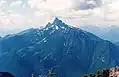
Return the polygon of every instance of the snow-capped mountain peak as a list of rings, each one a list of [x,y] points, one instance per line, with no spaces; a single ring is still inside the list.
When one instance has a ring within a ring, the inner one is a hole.
[[[68,25],[63,22],[62,23],[62,19],[61,21],[60,19],[56,17],[52,23],[49,22],[46,26],[45,28],[47,31],[50,27],[51,28],[58,30],[61,29],[65,29],[69,27]]]
[[[56,17],[52,24],[53,25],[60,27],[68,27],[68,25],[63,22],[62,23],[62,19],[61,21],[60,19]]]
[[[53,22],[53,24],[55,24],[62,23],[62,21],[58,18],[56,17]]]

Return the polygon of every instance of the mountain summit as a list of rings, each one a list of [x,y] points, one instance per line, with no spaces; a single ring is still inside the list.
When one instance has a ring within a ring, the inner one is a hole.
[[[119,51],[117,47],[118,46],[116,46],[110,42],[102,39],[94,35],[93,34],[74,27],[70,27],[57,18],[56,18],[53,23],[49,23],[42,29],[29,29],[27,30],[14,35],[14,36],[6,38],[2,38],[1,43],[1,51],[2,55],[0,57],[0,71],[6,71],[10,72],[17,77],[23,77],[23,76],[27,77],[31,75],[31,73],[39,74],[42,75],[46,75],[48,70],[53,68],[55,73],[56,71],[60,77],[78,77],[84,73],[94,72],[99,68],[106,68],[111,67],[117,65],[119,65]]]
[[[62,23],[62,21],[58,18],[56,17],[53,22],[54,23]]]
[[[56,17],[52,23],[49,23],[45,26],[51,28],[57,27],[55,28],[58,29],[62,29],[70,27],[66,24],[61,21],[63,20],[60,20],[60,19]]]

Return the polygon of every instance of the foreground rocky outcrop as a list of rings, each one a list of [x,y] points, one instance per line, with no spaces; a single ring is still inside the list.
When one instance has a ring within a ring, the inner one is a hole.
[[[119,67],[117,66],[115,66],[115,67],[103,69],[99,70],[95,73],[91,73],[86,75],[87,74],[82,75],[82,77],[119,77]]]

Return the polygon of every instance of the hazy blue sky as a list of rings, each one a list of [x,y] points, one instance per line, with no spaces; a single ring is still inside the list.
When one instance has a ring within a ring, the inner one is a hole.
[[[52,18],[56,16],[58,17],[64,21],[70,24],[77,26],[84,24],[101,25],[102,25],[101,27],[105,26],[103,25],[115,24],[119,24],[119,0],[102,0],[104,1],[98,0],[0,0],[0,31],[4,32],[8,30],[12,30],[13,29],[18,30],[31,27],[38,27],[47,23],[49,21],[54,19]]]

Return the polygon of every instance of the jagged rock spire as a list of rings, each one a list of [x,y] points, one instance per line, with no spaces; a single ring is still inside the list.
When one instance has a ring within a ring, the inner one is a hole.
[[[56,17],[52,24],[58,25],[62,24],[62,21],[60,19]]]

